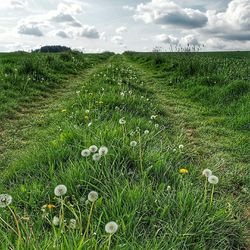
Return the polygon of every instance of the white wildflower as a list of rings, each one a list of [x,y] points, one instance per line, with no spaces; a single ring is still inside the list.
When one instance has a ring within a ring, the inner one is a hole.
[[[135,141],[131,141],[130,144],[131,147],[136,147],[137,146],[137,142]]]
[[[219,180],[217,176],[212,175],[208,177],[208,182],[214,185],[218,183]]]
[[[93,145],[89,147],[89,151],[92,153],[93,153],[97,152],[98,148],[96,145]]]
[[[105,231],[109,234],[114,234],[118,229],[118,224],[115,222],[112,221],[110,222],[105,225]]]
[[[209,177],[212,175],[212,171],[209,169],[204,169],[202,173],[202,175],[208,178]]]
[[[179,149],[183,149],[184,147],[184,145],[180,144],[179,147]]]
[[[59,226],[60,220],[57,216],[54,216],[52,222],[55,226]]]
[[[145,130],[144,133],[145,134],[149,134],[149,130]]]
[[[61,184],[57,186],[56,187],[54,190],[55,195],[58,196],[62,196],[66,194],[67,192],[67,187],[65,185]]]
[[[88,157],[90,154],[91,153],[89,149],[85,149],[81,151],[81,156],[86,157]]]
[[[99,161],[101,159],[101,155],[99,153],[95,153],[94,155],[93,153],[92,159],[95,161]]]
[[[7,194],[1,194],[0,197],[0,207],[5,208],[3,207],[9,206],[12,202],[12,196]]]
[[[91,202],[95,202],[98,198],[98,193],[95,191],[91,191],[88,195],[88,200]]]
[[[99,151],[99,155],[103,156],[107,154],[108,152],[108,148],[104,146],[103,146],[101,147],[100,147]]]
[[[124,117],[120,119],[119,120],[119,124],[124,125],[126,123],[126,119],[125,121]]]

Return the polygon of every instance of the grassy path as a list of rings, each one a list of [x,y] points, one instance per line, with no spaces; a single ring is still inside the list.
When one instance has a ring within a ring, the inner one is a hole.
[[[56,249],[150,249],[189,250],[212,249],[216,250],[227,249],[244,249],[244,223],[240,221],[241,216],[236,212],[235,201],[220,187],[227,186],[219,164],[211,166],[212,161],[206,162],[208,151],[204,149],[197,134],[197,124],[190,123],[198,114],[204,115],[205,110],[181,98],[177,92],[166,93],[167,89],[160,80],[134,63],[128,62],[123,56],[115,56],[107,62],[70,81],[67,89],[46,100],[46,105],[41,101],[27,109],[20,119],[13,122],[11,128],[5,130],[4,158],[0,190],[13,196],[13,210],[17,213],[24,242],[17,242],[14,232],[2,225],[0,229],[1,244],[2,249],[14,248],[15,244],[21,244],[20,249],[44,249],[52,247]],[[214,172],[219,175],[220,183],[214,190],[211,185],[204,189],[205,178],[201,176],[201,170],[206,167],[211,167]],[[83,149],[88,149],[91,145],[106,146],[105,155],[80,155]],[[59,184],[67,185],[67,195],[63,197],[55,197],[53,190]],[[120,226],[114,235],[104,231],[105,224],[110,221],[114,221]],[[94,202],[88,197],[89,191],[98,191],[98,199]],[[59,226],[52,223],[54,216],[59,216],[60,220]],[[8,211],[4,215],[5,221],[11,221]],[[19,145],[11,145],[14,135]],[[76,226],[72,228],[72,218]],[[14,223],[10,222],[11,227],[15,227]],[[23,141],[24,147],[19,148]]]
[[[250,229],[250,200],[248,194],[250,187],[250,177],[248,173],[249,169],[249,133],[237,131],[221,126],[219,122],[223,120],[223,116],[213,113],[210,107],[205,107],[188,99],[183,92],[166,84],[166,76],[156,70],[145,67],[126,58],[124,58],[125,61],[138,71],[138,72],[148,84],[150,88],[155,94],[156,98],[161,106],[164,110],[172,125],[176,134],[179,133],[185,142],[188,153],[201,172],[204,168],[211,168],[217,171],[221,172],[220,185],[223,190],[223,195],[226,203],[231,204],[233,211],[244,221],[244,225],[248,224],[249,231]],[[248,239],[250,246],[250,236]]]
[[[43,143],[53,137],[57,131],[54,126],[54,121],[60,121],[63,117],[65,110],[68,100],[73,99],[77,96],[77,92],[81,86],[84,79],[88,78],[96,68],[101,67],[102,64],[95,66],[95,69],[91,68],[82,71],[79,75],[71,76],[62,83],[58,88],[50,90],[50,92],[43,96],[42,95],[31,101],[23,104],[21,106],[16,112],[12,119],[6,119],[1,123],[0,132],[0,169],[5,170],[13,161],[18,160],[13,155],[17,156],[24,151],[32,150],[35,144]]]

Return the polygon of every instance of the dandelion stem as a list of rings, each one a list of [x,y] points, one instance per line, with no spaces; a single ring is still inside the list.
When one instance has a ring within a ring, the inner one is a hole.
[[[142,152],[141,137],[139,132],[139,151],[140,165],[141,173],[143,173],[143,167],[142,156]]]
[[[64,200],[61,195],[61,201],[60,216],[60,223],[61,231],[65,230],[64,229]]]
[[[112,235],[111,233],[108,239],[108,243],[107,250],[109,250],[111,245],[111,239]]]
[[[213,185],[210,199],[210,207],[212,205],[214,192],[214,185]]]
[[[208,181],[206,177],[205,183],[204,192],[204,203],[206,201],[207,193],[207,185]]]
[[[0,220],[8,227],[16,234],[18,235],[17,231],[3,219],[0,217]]]
[[[17,229],[18,239],[20,242],[22,240],[20,228],[19,227],[19,223],[17,217],[15,213],[11,208],[10,206],[7,206],[9,209],[14,218],[16,225]]]
[[[88,232],[90,224],[90,222],[93,210],[94,204],[94,202],[93,202],[90,209],[90,213],[89,213],[87,225],[83,238],[85,238],[86,235],[88,238]]]

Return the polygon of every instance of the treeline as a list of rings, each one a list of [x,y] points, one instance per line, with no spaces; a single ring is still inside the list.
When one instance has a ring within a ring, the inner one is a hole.
[[[43,46],[40,48],[33,51],[34,52],[54,52],[54,53],[58,52],[62,52],[71,51],[71,48],[65,46],[57,45],[46,45],[48,46]]]

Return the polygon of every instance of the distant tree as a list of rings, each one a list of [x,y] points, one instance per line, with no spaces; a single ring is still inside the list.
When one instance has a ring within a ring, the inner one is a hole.
[[[33,51],[36,52],[42,52],[44,53],[49,52],[53,53],[62,52],[71,51],[71,48],[65,46],[57,45],[46,45],[48,46],[43,46],[39,49]]]

